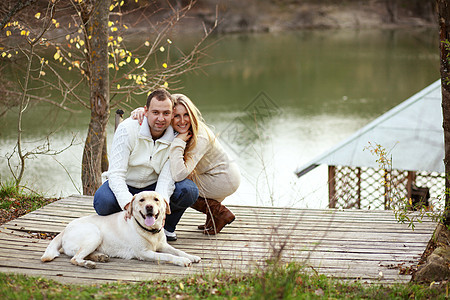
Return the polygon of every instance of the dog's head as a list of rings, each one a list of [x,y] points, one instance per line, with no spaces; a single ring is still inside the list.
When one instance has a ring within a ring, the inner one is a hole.
[[[159,193],[152,191],[145,191],[134,195],[131,202],[125,206],[126,212],[129,217],[133,217],[142,225],[149,229],[161,229],[164,225],[165,215],[170,213],[170,208],[167,200],[162,197]]]

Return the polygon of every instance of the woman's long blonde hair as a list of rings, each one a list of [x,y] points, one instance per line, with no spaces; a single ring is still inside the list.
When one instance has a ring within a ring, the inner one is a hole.
[[[192,151],[195,147],[197,145],[198,133],[200,129],[207,127],[199,110],[187,96],[183,94],[173,94],[174,102],[174,107],[178,105],[183,105],[186,109],[188,113],[190,119],[192,136],[186,146],[184,153],[185,161],[192,158]]]

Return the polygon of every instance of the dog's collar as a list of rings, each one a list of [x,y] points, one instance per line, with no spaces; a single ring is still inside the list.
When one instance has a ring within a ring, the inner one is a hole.
[[[155,234],[159,233],[162,229],[164,227],[158,228],[160,229],[152,228],[154,229],[149,229],[145,227],[141,224],[138,222],[136,218],[134,218],[134,219],[139,226],[146,231],[151,232],[149,233]]]

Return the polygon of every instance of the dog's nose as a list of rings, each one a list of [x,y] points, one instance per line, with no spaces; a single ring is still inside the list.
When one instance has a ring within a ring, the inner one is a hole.
[[[147,214],[153,214],[153,206],[151,205],[147,205],[146,208]]]

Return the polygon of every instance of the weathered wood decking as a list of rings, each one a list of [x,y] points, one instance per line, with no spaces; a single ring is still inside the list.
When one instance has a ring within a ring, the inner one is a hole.
[[[398,224],[392,211],[330,210],[229,206],[238,218],[217,236],[206,237],[196,226],[204,221],[204,215],[188,208],[177,228],[178,241],[171,243],[176,247],[185,251],[202,257],[202,262],[189,268],[184,268],[167,264],[118,259],[114,258],[108,263],[99,263],[97,269],[91,270],[71,265],[68,256],[63,255],[48,263],[41,263],[40,258],[50,241],[30,238],[30,233],[41,232],[60,232],[72,219],[93,213],[92,197],[80,196],[70,196],[1,226],[0,231],[0,272],[18,273],[51,278],[62,282],[94,284],[115,281],[136,281],[174,277],[197,273],[206,273],[224,270],[238,273],[253,268],[256,264],[261,263],[284,245],[282,256],[284,260],[302,262],[310,269],[331,276],[348,279],[359,279],[363,281],[388,283],[410,281],[410,275],[399,275],[398,266],[405,267],[417,264],[434,230],[436,224],[429,220],[417,223],[414,232],[404,224]]]

